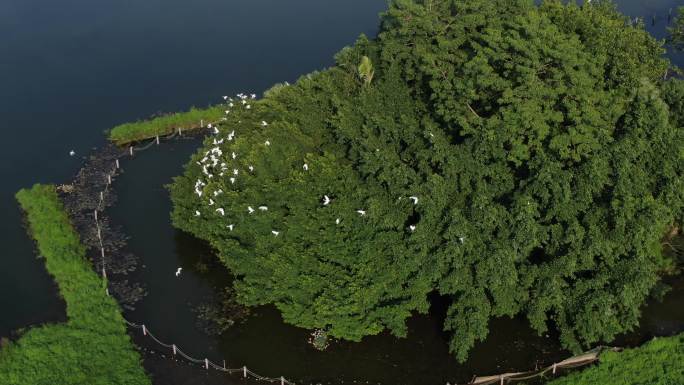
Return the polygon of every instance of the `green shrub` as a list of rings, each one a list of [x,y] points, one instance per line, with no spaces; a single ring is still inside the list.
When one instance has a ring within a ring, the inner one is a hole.
[[[199,128],[202,120],[206,123],[217,121],[222,117],[223,111],[220,106],[215,106],[204,109],[191,108],[189,111],[170,114],[151,119],[118,125],[110,130],[109,135],[110,140],[119,145],[123,145],[128,143],[156,137],[171,134],[179,128],[187,130]]]
[[[48,325],[32,328],[17,341],[0,350],[0,384],[6,385],[45,384],[55,385],[78,384],[151,384],[141,366],[141,358],[131,343],[118,305],[114,299],[106,295],[102,281],[92,270],[85,257],[85,249],[74,230],[53,185],[35,185],[32,189],[22,190],[17,193],[16,197],[27,216],[30,232],[37,242],[38,250],[44,260],[48,271],[58,283],[60,292],[66,303],[68,320],[65,324]]]
[[[622,385],[679,385],[684,383],[684,333],[676,336],[667,338],[657,338],[638,348],[626,350],[622,352],[607,352],[601,355],[599,364],[583,371],[573,372],[566,376],[550,382],[549,385],[590,385],[599,384]]]

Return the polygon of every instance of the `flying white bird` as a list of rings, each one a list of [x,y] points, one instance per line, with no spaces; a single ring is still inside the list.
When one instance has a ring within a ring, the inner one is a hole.
[[[258,209],[262,211],[268,211],[268,207],[266,206],[259,206]]]
[[[217,208],[215,211],[219,213],[222,217],[223,215],[224,217],[225,213],[223,208]]]
[[[76,154],[74,150],[71,150],[69,153],[70,156],[74,156]]]
[[[271,144],[269,140],[266,140],[264,144],[267,146],[271,146],[269,145]]]
[[[308,171],[309,167],[308,164],[305,163],[303,166],[303,169],[306,171]]]
[[[175,276],[178,277],[180,276],[182,269],[180,266],[175,273]]]
[[[414,225],[410,225],[409,228],[411,232],[414,232],[416,230],[416,226]]]
[[[362,216],[365,216],[366,212],[365,210],[357,210],[356,212]]]
[[[248,210],[249,214],[252,214],[255,210],[250,206],[248,206]]]
[[[419,197],[414,196],[410,196],[409,199],[413,201],[414,205],[418,204],[419,199],[417,198]]]
[[[197,210],[195,212],[195,216],[198,217],[202,214]]]
[[[323,201],[323,205],[327,205],[326,206],[331,202],[331,199],[326,195],[324,195]]]
[[[278,231],[273,230],[271,231],[273,235],[277,237],[278,236],[280,232]]]
[[[339,225],[341,221],[340,218],[337,218],[335,222],[338,226]]]
[[[262,121],[261,124],[262,126],[266,126],[269,124],[265,121]]]
[[[233,231],[234,227],[234,224],[229,224],[231,225],[227,225],[227,229],[228,227],[230,231]]]

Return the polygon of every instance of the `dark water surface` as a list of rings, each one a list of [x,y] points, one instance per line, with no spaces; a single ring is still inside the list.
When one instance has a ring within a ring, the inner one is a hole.
[[[64,319],[64,307],[21,224],[21,217],[12,196],[15,191],[36,182],[66,182],[83,161],[66,153],[72,149],[82,156],[104,143],[103,130],[122,122],[143,118],[159,111],[173,111],[216,102],[221,95],[242,92],[261,92],[277,81],[293,81],[300,75],[332,64],[332,55],[363,32],[374,36],[378,25],[377,14],[386,7],[383,0],[322,1],[318,0],[194,0],[143,0],[132,2],[1,0],[0,5],[0,110],[3,144],[0,171],[0,236],[3,247],[0,253],[0,337],[24,326]],[[489,374],[514,369],[528,369],[566,356],[552,337],[535,337],[523,319],[492,321],[490,337],[474,349],[467,364],[459,366],[447,351],[448,336],[441,331],[443,312],[439,299],[434,299],[433,317],[415,317],[409,321],[409,337],[401,340],[387,335],[368,337],[361,343],[335,343],[325,352],[317,352],[306,343],[308,332],[282,323],[276,310],[267,307],[256,309],[247,321],[216,339],[197,330],[191,307],[211,298],[229,277],[223,268],[200,274],[197,262],[212,264],[211,250],[198,241],[173,229],[169,222],[170,201],[163,185],[170,182],[200,142],[185,139],[145,151],[123,164],[125,172],[115,183],[120,202],[109,213],[131,238],[128,249],[140,257],[144,266],[131,278],[144,283],[149,294],[127,317],[136,322],[144,322],[160,339],[180,345],[189,354],[219,362],[225,358],[232,367],[245,365],[262,375],[286,377],[304,383],[436,384],[467,380],[474,374]],[[646,306],[639,333],[621,337],[617,343],[636,344],[653,335],[663,335],[684,329],[684,283],[679,279],[663,302]],[[656,37],[663,38],[669,9],[684,4],[681,0],[617,1],[624,13],[645,18],[647,27]],[[185,269],[180,280],[172,274],[179,265]],[[684,67],[684,55],[670,56],[679,65]]]

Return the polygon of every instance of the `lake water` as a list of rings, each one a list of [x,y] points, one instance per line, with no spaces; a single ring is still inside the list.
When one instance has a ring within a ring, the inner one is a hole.
[[[57,183],[68,181],[82,163],[82,158],[67,156],[72,149],[82,156],[104,143],[104,130],[118,123],[143,118],[160,111],[174,111],[216,102],[220,95],[262,91],[278,81],[293,81],[300,75],[332,64],[332,55],[363,32],[374,36],[378,25],[377,14],[385,8],[384,0],[351,0],[340,2],[309,0],[252,0],[248,1],[220,0],[143,0],[135,2],[94,2],[82,0],[5,0],[0,2],[0,113],[5,144],[0,165],[0,209],[5,214],[0,222],[0,336],[6,336],[18,328],[64,319],[64,306],[22,226],[21,216],[12,196],[18,189],[36,182]],[[131,238],[129,247],[145,264],[133,277],[145,284],[149,294],[127,317],[137,322],[144,322],[161,338],[179,345],[192,355],[249,367],[259,374],[291,378],[301,382],[440,383],[468,380],[472,374],[488,374],[510,369],[527,369],[537,361],[549,362],[565,355],[550,338],[532,336],[523,320],[495,320],[489,339],[476,347],[467,365],[459,366],[447,352],[446,336],[442,331],[438,299],[432,316],[411,319],[408,339],[397,339],[384,335],[366,338],[362,344],[341,343],[320,354],[305,343],[307,332],[284,324],[272,308],[257,309],[247,322],[216,339],[197,331],[190,307],[212,296],[225,274],[220,268],[204,275],[196,270],[197,261],[212,262],[211,252],[200,243],[170,227],[168,217],[170,205],[163,185],[180,172],[188,156],[198,147],[196,141],[179,141],[137,155],[134,162],[124,162],[125,173],[115,182],[120,201],[110,214]],[[684,286],[679,281],[664,303],[650,305],[643,316],[641,335],[665,334],[684,328]],[[668,10],[684,3],[672,0],[636,1],[617,1],[622,12],[645,18],[648,28],[658,39],[664,36]],[[172,273],[178,265],[186,269],[180,281]],[[641,338],[633,334],[618,342],[635,343]],[[675,55],[672,60],[684,67],[684,55]]]

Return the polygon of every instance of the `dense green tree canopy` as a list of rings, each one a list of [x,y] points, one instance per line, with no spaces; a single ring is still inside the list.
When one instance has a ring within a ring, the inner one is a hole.
[[[660,237],[675,223],[681,221],[683,204],[682,82],[660,82],[669,64],[662,56],[663,48],[639,26],[634,27],[607,2],[581,7],[548,0],[538,7],[531,1],[490,0],[426,1],[396,0],[389,5],[377,40],[362,38],[338,54],[336,67],[303,77],[295,85],[277,85],[258,101],[244,96],[228,101],[226,119],[171,187],[174,225],[211,242],[236,277],[238,298],[247,305],[275,304],[289,323],[308,328],[327,328],[333,336],[354,340],[388,329],[398,336],[406,335],[405,320],[415,311],[428,311],[427,294],[437,292],[452,299],[444,327],[452,333],[451,350],[462,360],[476,341],[486,338],[490,318],[523,314],[540,333],[552,325],[560,330],[563,345],[573,350],[612,337],[637,325],[639,309],[660,276],[673,263],[661,254]]]

